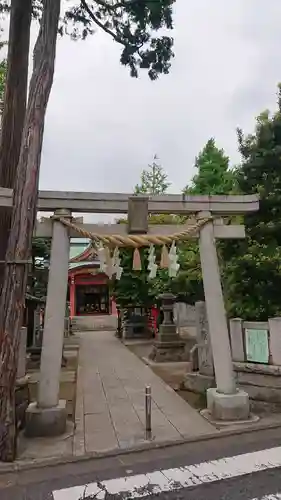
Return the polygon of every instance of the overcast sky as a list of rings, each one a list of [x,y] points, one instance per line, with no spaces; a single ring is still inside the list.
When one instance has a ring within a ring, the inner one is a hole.
[[[171,192],[180,192],[193,174],[194,157],[211,135],[215,137],[219,146],[224,148],[234,164],[239,160],[235,130],[238,125],[248,132],[253,130],[255,116],[265,108],[275,109],[277,83],[281,80],[281,0],[231,0],[177,0],[174,19],[175,57],[170,74],[162,77],[157,82],[151,82],[144,71],[138,80],[130,78],[128,70],[119,63],[120,48],[104,33],[97,33],[85,42],[72,42],[66,38],[59,40],[58,45],[55,80],[48,109],[45,131],[40,184],[41,189],[130,192],[138,181],[141,172],[157,153],[172,185]]]

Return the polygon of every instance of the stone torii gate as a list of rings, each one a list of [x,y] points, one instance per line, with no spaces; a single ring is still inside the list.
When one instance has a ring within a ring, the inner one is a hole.
[[[50,266],[39,384],[38,401],[30,404],[27,413],[27,434],[31,436],[57,435],[64,432],[66,424],[66,401],[59,401],[59,386],[64,333],[64,323],[70,244],[70,237],[80,237],[75,230],[66,226],[59,221],[59,217],[71,221],[88,232],[102,235],[111,234],[171,234],[171,225],[156,225],[148,226],[148,214],[168,214],[195,215],[196,219],[210,219],[198,230],[199,245],[206,305],[216,381],[216,389],[209,389],[207,396],[208,408],[215,420],[244,420],[249,418],[249,401],[248,394],[236,388],[233,371],[227,321],[225,311],[215,239],[245,238],[244,225],[224,224],[223,217],[241,215],[257,211],[259,207],[258,197],[254,195],[246,196],[201,196],[165,195],[146,197],[115,193],[111,194],[97,193],[40,191],[38,201],[38,211],[54,212],[54,217],[37,223],[35,230],[35,237],[52,237]],[[128,214],[128,224],[100,225],[84,224],[78,219],[72,217],[73,213]],[[0,206],[12,206],[12,190],[0,188]],[[182,232],[189,226],[188,225],[172,226],[172,232]]]

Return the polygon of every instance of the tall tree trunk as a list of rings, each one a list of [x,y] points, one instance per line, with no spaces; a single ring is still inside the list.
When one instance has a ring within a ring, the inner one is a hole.
[[[7,188],[14,188],[17,167],[19,158],[23,127],[26,107],[28,76],[28,64],[30,40],[30,31],[32,4],[32,0],[12,0],[11,4],[7,69],[4,104],[2,119],[1,144],[0,151],[0,186]],[[11,210],[1,207],[0,214],[0,261],[5,259],[11,223]],[[3,264],[0,264],[0,292],[3,284],[4,270]]]
[[[15,385],[17,368],[19,337],[25,294],[28,268],[25,264],[31,255],[32,237],[36,214],[39,175],[45,116],[48,101],[53,81],[57,34],[60,8],[60,0],[43,0],[43,11],[40,30],[34,51],[34,64],[29,93],[29,97],[23,132],[13,200],[12,221],[7,250],[4,280],[0,303],[0,343],[1,347],[0,390],[0,461],[12,461],[15,457],[16,442],[15,421]]]

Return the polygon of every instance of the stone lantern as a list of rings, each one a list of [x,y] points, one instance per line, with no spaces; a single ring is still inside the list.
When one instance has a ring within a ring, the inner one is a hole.
[[[154,343],[152,351],[149,356],[149,360],[156,362],[169,362],[186,361],[188,358],[185,348],[185,341],[182,340],[178,333],[173,317],[173,311],[176,297],[170,293],[164,293],[158,297],[161,301],[161,307],[164,317],[163,321],[159,328],[159,334],[157,339]]]
[[[178,336],[175,324],[173,318],[173,311],[176,297],[170,293],[164,293],[159,296],[161,303],[161,308],[163,312],[163,317],[164,315],[163,321],[159,329],[159,340],[166,341],[171,341],[175,340]]]

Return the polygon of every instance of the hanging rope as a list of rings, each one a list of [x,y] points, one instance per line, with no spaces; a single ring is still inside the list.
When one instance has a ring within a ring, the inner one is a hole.
[[[72,229],[82,236],[93,241],[102,242],[105,246],[120,247],[131,247],[138,248],[143,246],[156,245],[168,245],[175,241],[185,240],[197,233],[198,230],[212,220],[212,217],[201,219],[196,222],[183,231],[171,234],[172,235],[153,235],[149,234],[137,235],[120,235],[116,234],[110,235],[103,235],[96,233],[92,233],[82,228],[62,217],[53,216],[53,220],[57,220],[67,227]]]

